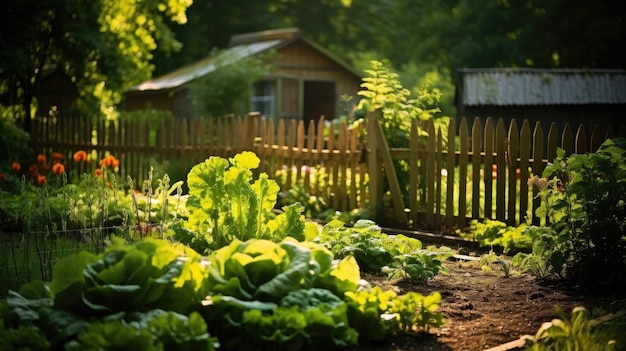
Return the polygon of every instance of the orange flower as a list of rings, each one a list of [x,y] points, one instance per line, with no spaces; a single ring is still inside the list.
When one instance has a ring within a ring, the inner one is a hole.
[[[15,172],[19,172],[21,168],[21,164],[18,162],[12,162],[11,166],[11,170]]]
[[[52,152],[52,159],[58,161],[62,160],[63,159],[63,155],[62,154],[58,152],[54,152],[53,154]]]
[[[7,178],[6,174],[2,173],[0,173],[0,181],[6,181],[7,179]]]
[[[47,159],[45,155],[41,154],[40,153],[37,157],[37,161],[42,164],[45,163],[46,163]]]
[[[94,175],[97,177],[103,177],[103,173],[102,169],[99,168],[94,171]]]
[[[87,160],[87,154],[85,151],[81,150],[74,153],[73,158],[76,163],[81,162],[83,162]]]
[[[106,187],[110,188],[111,187],[111,183],[110,182],[106,182],[105,185]]]
[[[118,167],[119,165],[119,160],[117,160],[114,156],[110,155],[109,155],[102,159],[100,163],[101,167],[109,167],[114,169]]]
[[[38,172],[38,166],[34,164],[29,167],[29,173],[34,174]]]
[[[47,184],[47,180],[45,176],[41,175],[40,174],[37,178],[37,183],[39,186],[43,186],[43,185]]]
[[[52,166],[52,173],[58,175],[63,175],[63,174],[65,171],[64,166],[62,163],[58,162]]]

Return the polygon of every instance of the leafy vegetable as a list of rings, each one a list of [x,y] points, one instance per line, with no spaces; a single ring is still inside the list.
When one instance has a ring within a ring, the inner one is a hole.
[[[253,238],[271,240],[277,242],[288,236],[303,240],[305,228],[302,212],[304,208],[299,203],[284,207],[284,213],[277,216],[271,212],[276,203],[279,185],[263,173],[252,183],[253,174],[252,170],[258,167],[260,160],[254,153],[245,151],[228,160],[218,157],[211,157],[204,162],[193,167],[188,175],[189,197],[186,204],[189,214],[187,228],[198,233],[205,238],[208,245],[201,253],[206,253],[228,245],[234,240],[246,241]],[[195,242],[202,243],[202,239]]]
[[[160,308],[185,313],[194,301],[198,301],[204,273],[201,263],[201,257],[191,250],[156,239],[147,239],[132,246],[125,245],[118,239],[99,257],[83,252],[73,256],[59,263],[55,271],[50,285],[55,307],[78,315],[111,314],[121,311],[145,311],[155,308]]]
[[[229,245],[215,252],[209,256],[210,260],[208,282],[210,293],[216,294],[227,295],[240,299],[253,299],[263,301],[278,301],[290,292],[301,288],[308,289],[315,287],[329,288],[339,296],[357,287],[360,276],[357,265],[346,265],[348,261],[333,263],[332,254],[320,245],[303,244],[293,240],[285,240],[280,243],[275,243],[268,240],[258,239],[252,239],[246,242],[235,240]]]
[[[338,258],[353,256],[361,269],[365,271],[386,273],[389,279],[406,278],[415,281],[424,281],[439,273],[443,268],[441,260],[450,255],[449,250],[422,250],[422,244],[419,240],[402,235],[388,235],[381,232],[381,228],[369,220],[358,220],[353,227],[345,227],[342,221],[334,220],[325,225],[316,241],[322,243],[333,252],[334,256]]]

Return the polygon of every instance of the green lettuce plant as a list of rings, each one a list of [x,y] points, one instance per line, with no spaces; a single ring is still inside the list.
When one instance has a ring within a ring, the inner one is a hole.
[[[342,258],[350,256],[354,257],[364,272],[383,273],[390,279],[406,278],[414,282],[423,282],[445,269],[442,264],[442,260],[448,257],[451,253],[445,249],[433,250],[423,249],[421,241],[402,235],[389,235],[381,232],[381,228],[372,221],[360,219],[351,227],[344,226],[343,222],[335,219],[324,226],[319,236],[315,240],[330,249],[336,258]]]
[[[395,292],[384,292],[378,287],[373,288],[366,282],[361,280],[359,267],[352,255],[337,260],[330,251],[321,245],[310,242],[299,242],[288,238],[279,243],[261,239],[252,239],[245,242],[235,241],[209,255],[208,297],[202,302],[205,307],[202,312],[208,322],[211,334],[218,336],[225,349],[243,349],[247,348],[285,350],[318,349],[322,347],[340,347],[380,340],[389,335],[417,332],[431,326],[441,326],[443,322],[442,316],[437,311],[441,299],[436,295],[426,298],[416,293],[398,296]]]
[[[254,238],[271,240],[277,242],[288,236],[302,241],[305,236],[305,222],[302,214],[303,206],[297,203],[284,207],[281,214],[275,215],[272,211],[276,203],[279,186],[275,181],[268,178],[267,174],[262,173],[253,182],[253,170],[259,166],[260,160],[254,153],[245,151],[228,160],[218,157],[211,157],[202,163],[193,167],[188,175],[189,198],[185,204],[190,216],[184,227],[194,232],[201,238],[198,242],[205,242],[209,245],[200,253],[207,253],[225,246],[237,239],[243,241]],[[185,235],[174,232],[174,238],[180,238]]]
[[[49,284],[36,280],[23,285],[19,291],[10,291],[6,300],[6,308],[1,309],[3,326],[0,330],[0,335],[7,335],[12,346],[18,349],[36,342],[41,344],[41,334],[51,349],[83,350],[112,349],[119,347],[131,347],[141,350],[154,350],[215,349],[216,339],[208,334],[206,321],[195,311],[206,294],[205,281],[207,273],[202,257],[185,246],[156,239],[148,238],[131,246],[118,239],[113,241],[106,251],[98,255],[83,251],[60,262],[55,269],[52,280]],[[25,335],[30,335],[33,339],[25,340]]]

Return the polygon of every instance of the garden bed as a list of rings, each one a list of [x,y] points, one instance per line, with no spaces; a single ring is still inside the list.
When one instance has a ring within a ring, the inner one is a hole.
[[[384,278],[369,275],[364,277],[373,284],[402,293],[416,291],[424,294],[439,291],[443,296],[441,310],[447,322],[443,328],[430,330],[429,334],[413,337],[396,338],[387,343],[357,350],[388,351],[393,350],[462,351],[484,350],[516,340],[525,335],[534,335],[543,322],[547,322],[557,317],[555,306],[560,306],[567,315],[577,306],[583,306],[590,310],[601,309],[607,313],[618,311],[626,308],[626,300],[623,293],[601,289],[594,291],[583,291],[575,287],[566,287],[553,282],[540,281],[529,275],[512,272],[509,277],[505,277],[503,271],[496,266],[490,271],[483,271],[478,261],[448,261],[444,264],[448,269],[448,275],[438,275],[425,284],[415,285],[405,281],[387,282]]]

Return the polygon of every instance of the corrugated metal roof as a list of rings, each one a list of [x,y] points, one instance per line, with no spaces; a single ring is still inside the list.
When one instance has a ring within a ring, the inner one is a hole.
[[[626,104],[626,71],[622,70],[590,69],[585,70],[567,69],[506,69],[490,68],[488,69],[465,69],[459,70],[462,87],[460,92],[463,100],[462,104],[468,106],[491,105],[548,105],[571,104]]]
[[[197,78],[205,75],[215,70],[218,66],[231,63],[248,56],[254,55],[279,46],[285,41],[283,40],[269,40],[267,41],[243,44],[226,49],[216,57],[210,57],[181,68],[160,77],[149,80],[128,89],[128,91],[144,91],[169,89],[178,87]]]

